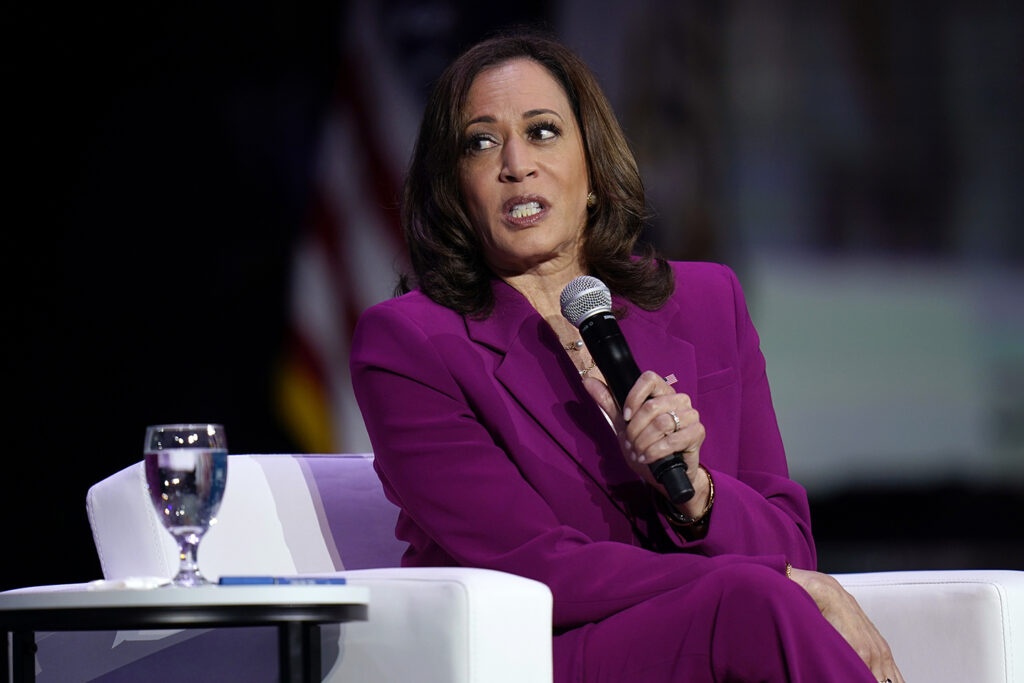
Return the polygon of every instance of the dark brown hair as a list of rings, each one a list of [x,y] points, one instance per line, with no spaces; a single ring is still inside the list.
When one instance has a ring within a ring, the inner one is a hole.
[[[671,268],[646,245],[639,256],[633,254],[643,227],[645,205],[643,184],[633,154],[608,102],[589,69],[573,52],[554,40],[532,33],[518,33],[488,39],[467,50],[448,67],[434,86],[426,106],[404,190],[402,220],[417,286],[433,300],[463,314],[486,317],[493,307],[492,274],[484,260],[481,243],[464,210],[457,172],[464,145],[465,102],[475,77],[484,70],[518,58],[530,59],[545,67],[565,91],[581,132],[591,186],[597,204],[589,209],[584,235],[584,259],[591,274],[605,282],[615,293],[650,311],[661,306],[674,290]],[[408,291],[410,284],[404,276],[397,291]]]

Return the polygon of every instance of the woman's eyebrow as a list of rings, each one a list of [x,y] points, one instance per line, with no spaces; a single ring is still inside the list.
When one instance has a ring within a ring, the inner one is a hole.
[[[557,111],[550,109],[541,108],[539,109],[534,109],[524,112],[523,117],[525,119],[532,118],[540,115],[549,114],[556,116],[561,119],[562,117]]]
[[[472,125],[478,123],[493,123],[496,121],[495,117],[488,115],[484,115],[475,118],[467,122],[465,125],[467,128]]]
[[[560,119],[564,118],[557,111],[545,108],[530,109],[523,113],[522,117],[524,120],[538,116],[547,114],[554,115]],[[496,123],[496,117],[489,115],[482,115],[471,120],[466,123],[466,127],[479,123]]]

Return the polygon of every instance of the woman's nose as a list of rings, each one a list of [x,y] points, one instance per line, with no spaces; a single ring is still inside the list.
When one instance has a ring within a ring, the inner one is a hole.
[[[520,182],[536,173],[536,169],[527,143],[519,138],[512,138],[503,145],[503,164],[501,172],[501,179],[506,182]]]

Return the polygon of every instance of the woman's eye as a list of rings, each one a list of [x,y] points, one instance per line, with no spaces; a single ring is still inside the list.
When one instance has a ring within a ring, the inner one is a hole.
[[[529,131],[530,137],[536,140],[547,140],[552,139],[560,135],[561,131],[556,124],[549,122],[544,123],[537,123],[530,127]]]
[[[474,135],[466,142],[466,150],[469,152],[481,151],[495,147],[497,143],[494,139],[486,135]]]

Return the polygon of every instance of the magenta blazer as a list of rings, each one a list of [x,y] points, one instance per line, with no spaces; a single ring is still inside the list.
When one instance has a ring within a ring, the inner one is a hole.
[[[715,500],[706,539],[686,543],[673,533],[654,508],[650,490],[626,465],[608,420],[586,392],[576,369],[551,328],[519,293],[501,281],[494,281],[495,311],[483,321],[466,317],[438,305],[417,290],[366,310],[355,331],[351,359],[354,388],[376,456],[376,466],[388,497],[402,509],[395,534],[410,545],[402,563],[412,566],[462,565],[502,570],[545,582],[554,594],[554,627],[564,629],[603,618],[660,593],[682,586],[722,563],[759,563],[784,573],[785,563],[812,570],[816,563],[805,490],[789,478],[758,339],[735,274],[725,266],[702,263],[674,263],[675,293],[659,311],[647,312],[617,298],[626,313],[619,322],[641,370],[650,369],[675,380],[675,390],[689,394],[708,432],[699,457],[715,479]]]

